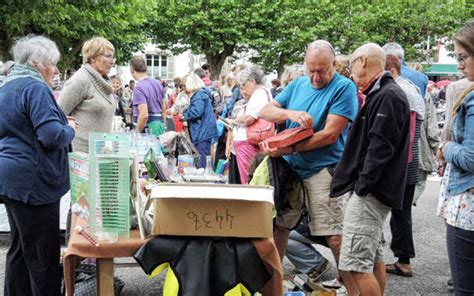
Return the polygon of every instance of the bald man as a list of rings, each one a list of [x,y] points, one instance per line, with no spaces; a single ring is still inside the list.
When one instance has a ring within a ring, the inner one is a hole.
[[[384,71],[385,53],[379,45],[368,43],[357,49],[353,54],[350,61],[352,76],[358,87],[366,96],[366,100],[352,126],[343,154],[335,171],[331,186],[331,197],[339,197],[348,192],[352,193],[346,203],[343,234],[339,266],[339,270],[350,271],[362,295],[383,295],[386,277],[381,239],[383,224],[391,209],[401,209],[403,200],[410,139],[409,135],[410,117],[410,109],[406,96],[389,73]]]
[[[343,198],[329,199],[329,192],[333,169],[338,162],[344,148],[346,138],[348,131],[348,123],[354,120],[358,110],[357,91],[354,83],[335,71],[336,62],[334,49],[328,41],[318,40],[309,45],[305,59],[307,74],[293,81],[272,101],[261,110],[260,117],[269,121],[280,123],[286,122],[286,128],[292,128],[300,126],[313,129],[313,136],[290,147],[279,149],[270,149],[266,147],[266,152],[275,157],[283,155],[285,159],[303,180],[308,196],[305,202],[310,218],[309,227],[312,236],[324,236],[336,259],[339,257],[342,230],[343,210]],[[277,228],[275,234],[275,240],[279,249],[281,257],[285,254],[288,232],[287,228],[295,225],[279,225],[277,217]],[[340,274],[347,289],[351,294],[350,273]]]

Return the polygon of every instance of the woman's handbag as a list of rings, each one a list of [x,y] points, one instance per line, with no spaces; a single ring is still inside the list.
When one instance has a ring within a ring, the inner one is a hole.
[[[260,118],[258,118],[254,123],[246,128],[247,141],[251,144],[256,145],[272,136],[276,134],[275,124]],[[266,92],[269,103],[271,100],[267,89],[261,88]]]

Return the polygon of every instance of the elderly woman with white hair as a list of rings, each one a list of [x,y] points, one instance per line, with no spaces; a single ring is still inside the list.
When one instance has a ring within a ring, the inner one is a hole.
[[[88,153],[88,138],[89,132],[110,132],[112,128],[112,123],[116,108],[116,101],[113,95],[112,83],[108,75],[115,62],[114,54],[115,50],[111,42],[104,38],[100,37],[94,37],[84,43],[82,48],[83,64],[79,70],[66,82],[58,100],[59,104],[65,113],[75,117],[80,124],[77,134],[72,145],[74,151],[79,151]]]
[[[264,86],[264,73],[260,68],[254,65],[250,65],[237,74],[237,82],[240,86],[240,90],[243,97],[242,103],[234,107],[231,123],[234,125],[231,136],[232,142],[236,157],[240,176],[240,180],[242,184],[247,184],[249,180],[249,171],[251,160],[258,153],[259,149],[258,145],[252,144],[248,141],[247,134],[247,128],[255,122],[259,117],[260,112],[264,106],[272,100],[271,92]],[[230,151],[230,142],[225,150]]]
[[[205,88],[204,83],[196,74],[192,73],[186,77],[185,85],[185,89],[190,99],[190,106],[183,111],[183,119],[187,120],[189,133],[193,144],[199,152],[200,160],[196,167],[201,168],[206,167],[206,158],[210,153],[212,139],[217,137],[217,126],[211,101],[211,93]]]
[[[6,265],[4,285],[4,295],[60,295],[61,270],[59,265],[60,251],[60,236],[59,215],[60,199],[69,189],[68,160],[68,148],[75,135],[76,124],[73,118],[67,118],[54,99],[51,88],[54,76],[59,73],[56,65],[61,55],[55,43],[46,37],[37,36],[19,39],[12,49],[15,65],[9,75],[0,86],[0,171],[0,198],[4,201],[10,226],[11,245],[6,257]]]

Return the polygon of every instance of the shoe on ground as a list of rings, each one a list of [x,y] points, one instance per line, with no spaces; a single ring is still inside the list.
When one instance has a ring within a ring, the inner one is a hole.
[[[338,289],[344,286],[342,284],[337,278],[332,280],[326,281],[325,281],[321,283],[323,287],[328,288],[334,289]]]
[[[451,277],[447,282],[447,291],[451,293],[455,292],[454,291],[453,283],[453,279]]]
[[[318,267],[309,272],[308,275],[309,280],[315,283],[318,282],[322,275],[323,275],[329,271],[332,267],[330,262],[326,259],[324,259],[324,262]]]

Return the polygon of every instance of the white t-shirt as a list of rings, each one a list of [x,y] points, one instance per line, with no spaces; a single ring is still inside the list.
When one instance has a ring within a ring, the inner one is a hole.
[[[254,91],[249,100],[245,105],[246,106],[239,111],[236,115],[236,117],[243,115],[249,115],[256,119],[258,119],[260,112],[264,106],[268,103],[271,98],[271,95],[268,89],[260,87]],[[235,126],[233,129],[233,141],[243,141],[247,140],[246,131],[246,126]]]

